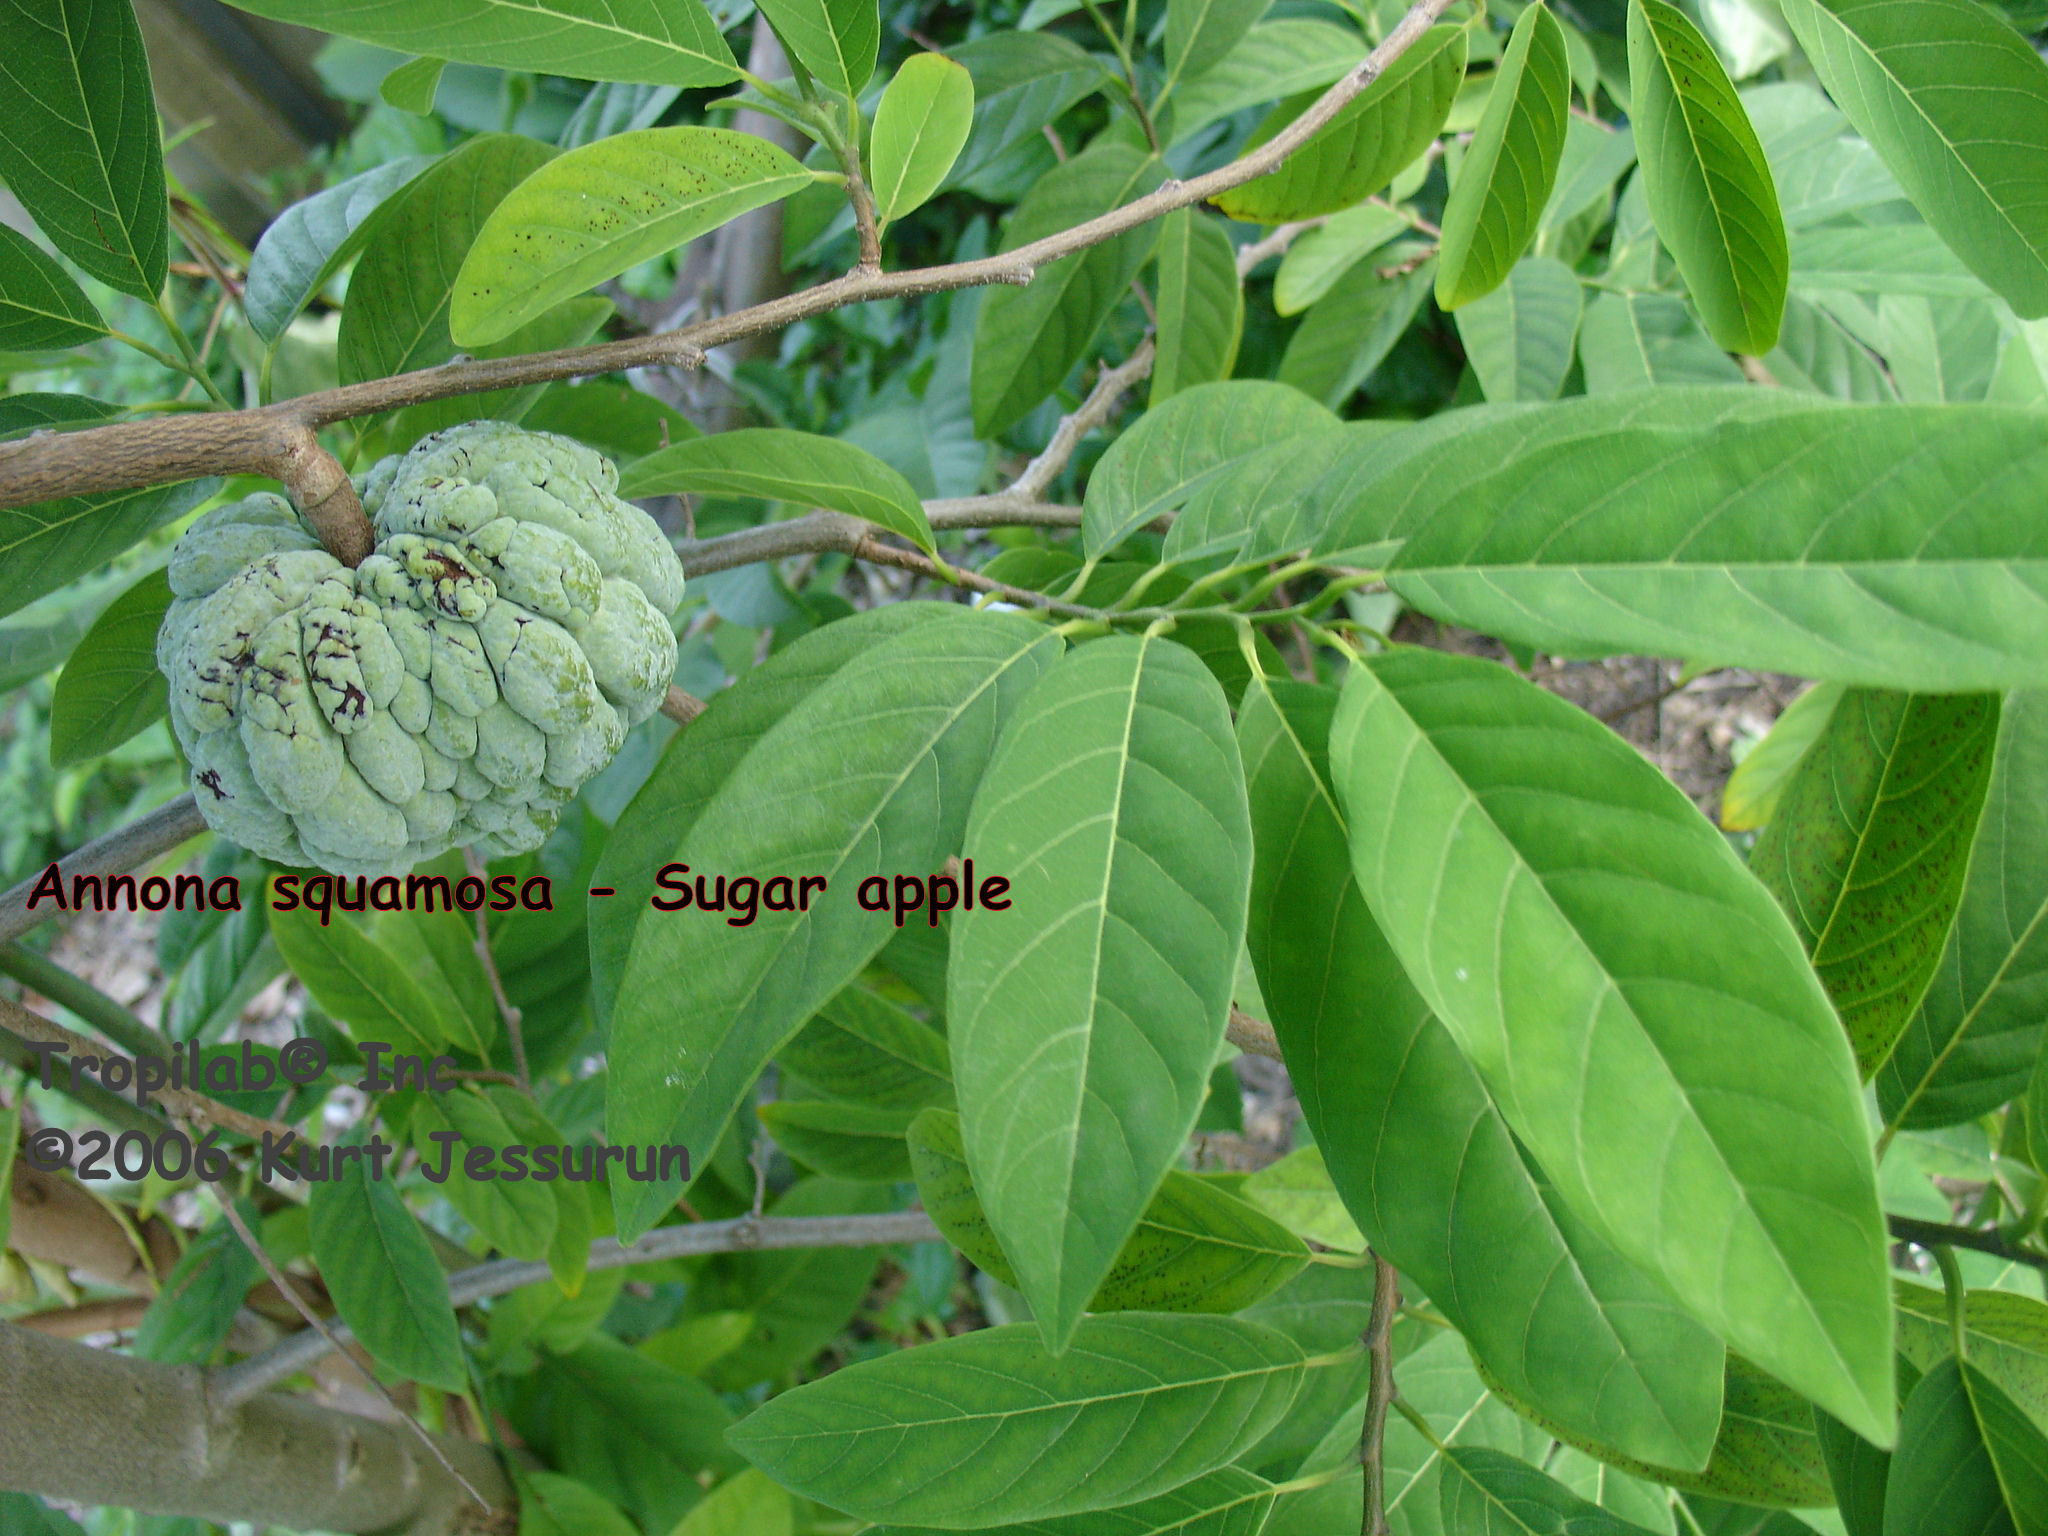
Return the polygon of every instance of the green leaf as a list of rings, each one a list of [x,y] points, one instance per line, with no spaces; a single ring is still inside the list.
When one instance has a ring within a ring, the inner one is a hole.
[[[279,910],[273,897],[269,913],[270,932],[283,959],[321,1008],[348,1026],[355,1040],[384,1043],[405,1054],[428,1055],[446,1039],[444,1016],[400,959],[337,912],[327,921],[302,902],[293,909]]]
[[[1091,474],[1084,498],[1083,545],[1090,557],[1103,556],[1138,529],[1177,507],[1239,460],[1283,439],[1336,425],[1333,414],[1293,387],[1264,380],[1241,380],[1195,385],[1145,414],[1107,449]]]
[[[449,304],[464,258],[491,210],[535,169],[556,156],[552,147],[509,134],[479,135],[431,167],[381,207],[360,236],[364,253],[353,271],[336,345],[340,379],[346,384],[436,365],[453,357],[457,349],[449,330]]]
[[[1789,0],[1783,10],[1823,86],[1880,154],[1913,203],[1956,252],[2024,318],[2048,314],[2048,170],[2031,148],[2048,139],[2048,67],[2004,19],[1968,0],[1913,0],[1883,4],[1872,0]]]
[[[1253,1205],[1192,1174],[1174,1168],[1168,1172],[1088,1305],[1090,1311],[1233,1312],[1257,1303],[1291,1279],[1309,1261],[1306,1246]],[[909,1131],[910,1156],[923,1204],[948,1240],[981,1269],[1010,1286],[1018,1279],[991,1228],[967,1169],[959,1117],[936,1107],[917,1115]]]
[[[1435,292],[1439,307],[1450,311],[1481,297],[1505,281],[1533,237],[1556,182],[1566,140],[1571,84],[1564,30],[1546,5],[1531,5],[1518,20],[1497,69],[1487,103],[1444,210]]]
[[[1277,440],[1264,448],[1236,459],[1202,481],[1176,515],[1164,541],[1165,558],[1171,561],[1190,560],[1209,555],[1291,550],[1300,544],[1292,517],[1304,493],[1346,449],[1362,439],[1395,429],[1391,423],[1356,422],[1329,426]]]
[[[1975,1290],[1968,1292],[1964,1323],[1968,1355],[1973,1364],[2006,1391],[2044,1434],[2048,1434],[2048,1306],[2036,1298],[2007,1291]],[[1919,1371],[1931,1370],[1954,1349],[1945,1293],[1901,1280],[1896,1283],[1900,1358]]]
[[[1235,1318],[1123,1312],[1084,1319],[1063,1356],[1048,1356],[1029,1324],[983,1330],[865,1361],[772,1399],[729,1432],[733,1445],[786,1488],[864,1519],[950,1529],[985,1528],[1127,1505],[1165,1492],[1230,1462],[1286,1410],[1308,1369],[1301,1351],[1281,1334]]]
[[[1464,27],[1440,25],[1430,28],[1373,82],[1276,170],[1216,196],[1212,201],[1231,217],[1248,222],[1276,223],[1338,212],[1383,189],[1396,174],[1421,155],[1442,128],[1464,76],[1468,38]],[[1311,105],[1318,93],[1304,93],[1278,106],[1251,136],[1247,151],[1269,141]]]
[[[585,79],[687,87],[722,85],[740,74],[718,26],[700,0],[413,0],[396,7],[383,0],[235,0],[237,8],[260,16],[314,28],[405,53],[432,55],[459,62]]]
[[[750,1467],[717,1486],[676,1526],[669,1536],[791,1536],[794,1517],[790,1495]]]
[[[880,40],[880,17],[877,0],[762,0],[759,8],[793,58],[821,84],[843,98],[856,99],[874,71]]]
[[[1600,292],[1593,296],[1580,323],[1578,345],[1588,395],[1608,394],[1657,386],[1744,384],[1744,376],[1736,363],[1704,334],[1683,300],[1674,294]]]
[[[806,508],[829,508],[860,517],[907,538],[929,553],[935,549],[934,536],[916,490],[904,476],[864,449],[840,440],[786,429],[744,428],[676,443],[639,461],[621,476],[620,494],[628,499],[659,494],[708,493],[790,501]]]
[[[2029,690],[2007,696],[1985,802],[1957,917],[1926,995],[1876,1082],[1886,1126],[1913,1129],[1951,1124],[1974,1118],[2022,1094],[2041,1045],[2048,987],[2048,744],[2048,692]]]
[[[776,1054],[783,1067],[808,1087],[841,1101],[912,1110],[952,1102],[951,1068],[945,1036],[901,1008],[865,988],[856,986],[842,990]]]
[[[1621,652],[1692,656],[1869,686],[1929,692],[1995,690],[2048,677],[2048,538],[2033,509],[2047,454],[2033,412],[1985,407],[1773,407],[1761,418],[1654,428],[1637,427],[1568,439],[1506,459],[1489,456],[1489,434],[1526,431],[1513,421],[1450,440],[1406,465],[1423,482],[1409,513],[1421,525],[1392,563],[1389,586],[1430,615],[1568,656]],[[1550,407],[1557,427],[1626,414],[1625,396]],[[1443,458],[1500,467],[1462,484],[1431,483],[1430,473]],[[1765,391],[1707,391],[1691,397],[1719,395],[1746,402]],[[1689,403],[1687,394],[1660,390],[1668,408]]]
[[[1865,403],[1889,403],[1898,399],[1898,391],[1879,359],[1828,312],[1795,296],[1788,299],[1779,344],[1765,359],[1766,370],[1783,386]]]
[[[1846,690],[1840,684],[1824,683],[1809,687],[1782,712],[1766,734],[1736,766],[1723,791],[1720,821],[1726,831],[1757,831],[1770,822],[1785,791],[1816,742],[1820,739]]]
[[[1055,390],[1087,352],[1104,320],[1123,298],[1158,237],[1157,224],[1146,224],[1081,252],[1041,265],[1028,286],[1000,286],[982,294],[976,313],[971,391],[975,433],[987,439],[1006,431]],[[1007,252],[1093,218],[1151,191],[1166,175],[1160,162],[1129,146],[1102,139],[1039,178],[1009,218],[1000,249]]]
[[[383,101],[399,110],[418,116],[429,115],[434,109],[435,97],[447,60],[432,56],[424,56],[409,60],[393,69],[380,83],[379,94]]]
[[[267,345],[274,346],[290,324],[345,263],[354,256],[372,227],[373,215],[435,162],[428,156],[405,156],[386,162],[289,206],[266,228],[251,254],[243,298],[250,329]]]
[[[605,1293],[610,1282],[586,1285],[590,1245],[595,1233],[590,1194],[575,1180],[557,1179],[550,1184],[554,1208],[553,1233],[544,1255],[556,1282],[571,1301]],[[563,1144],[567,1140],[530,1096],[504,1084],[485,1088],[485,1099],[503,1120],[513,1142],[532,1147]],[[535,1325],[539,1340],[556,1349],[574,1348],[602,1318],[605,1308],[600,1301],[592,1312],[580,1315],[572,1308],[565,1315]],[[581,1329],[574,1339],[563,1339],[562,1329]]]
[[[938,53],[915,53],[899,67],[876,108],[870,143],[870,163],[878,221],[884,226],[926,202],[944,182],[956,162],[973,126],[975,101],[974,82],[966,68]]]
[[[1547,1474],[1509,1455],[1479,1447],[1451,1447],[1444,1452],[1445,1473],[1440,1484],[1440,1513],[1446,1527],[1465,1536],[1547,1536],[1568,1531],[1573,1536],[1650,1536],[1644,1527],[1622,1519],[1582,1499]]]
[[[1425,260],[1409,273],[1381,279],[1375,270],[1356,270],[1307,310],[1284,351],[1277,378],[1333,408],[1341,406],[1372,374],[1408,328],[1431,289],[1434,259]],[[1397,244],[1386,253],[1391,260],[1416,253],[1412,247]]]
[[[1948,1357],[1928,1371],[1914,1390],[1901,1417],[1899,1442],[1885,1496],[1884,1523],[1885,1536],[1912,1536],[1935,1529],[2011,1533],[2015,1536],[2039,1536],[2048,1530],[2048,1441],[2000,1388],[1971,1363]]]
[[[1972,298],[1983,296],[1983,287],[1930,229],[1923,225],[1904,224],[1885,227],[1825,226],[1802,230],[1791,248],[1792,279],[1803,290],[1835,295],[1844,292]]]
[[[0,1251],[4,1251],[11,1228],[12,1192],[12,1169],[16,1154],[21,1118],[21,1100],[17,1094],[16,1103],[0,1112],[0,1186],[10,1190],[9,1200],[0,1200]]]
[[[744,133],[709,127],[672,127],[625,133],[571,150],[534,169],[487,212],[454,280],[448,323],[456,344],[469,348],[499,340],[566,299],[732,220],[743,213],[778,201],[813,182],[814,176],[773,143]]]
[[[167,277],[168,209],[160,138],[147,57],[133,8],[122,0],[5,0],[0,5],[0,30],[9,40],[0,85],[0,178],[60,252],[100,282],[153,305]]]
[[[523,1142],[488,1098],[466,1086],[445,1094],[423,1096],[413,1109],[408,1128],[427,1176],[491,1246],[514,1258],[537,1261],[547,1255],[556,1229],[556,1197],[547,1182],[511,1178],[502,1160],[504,1148]],[[471,1179],[464,1164],[472,1149],[486,1149],[494,1155],[486,1177]],[[446,1156],[445,1184],[432,1176],[442,1168]]]
[[[1244,1196],[1277,1218],[1289,1230],[1330,1249],[1353,1254],[1366,1252],[1367,1240],[1352,1219],[1330,1177],[1320,1145],[1301,1147],[1248,1177],[1243,1186]]]
[[[170,1365],[207,1364],[225,1340],[246,1294],[261,1278],[257,1261],[231,1225],[220,1218],[189,1245],[151,1302],[136,1330],[132,1351],[140,1358]],[[253,1224],[253,1208],[242,1213]]]
[[[1011,910],[962,912],[954,921],[947,1014],[968,1161],[987,1212],[1051,1349],[1061,1350],[1195,1123],[1225,1025],[1243,929],[1251,850],[1241,770],[1220,685],[1188,650],[1158,638],[1112,638],[1092,644],[1050,668],[1017,708],[976,791],[962,850],[985,869],[1011,870]]]
[[[760,1104],[757,1115],[768,1133],[790,1157],[821,1174],[848,1181],[890,1183],[912,1179],[909,1149],[904,1139],[915,1110],[857,1104],[782,1099]]]
[[[1675,259],[1710,336],[1726,350],[1760,355],[1770,351],[1779,336],[1788,276],[1786,236],[1768,160],[1719,59],[1691,21],[1667,0],[1631,0],[1628,24],[1629,69],[1634,100],[1632,118],[1648,204],[1658,235]]]
[[[1456,312],[1458,333],[1487,400],[1493,401],[1555,399],[1571,366],[1582,303],[1582,284],[1569,268],[1551,258],[1533,257],[1517,262],[1503,284]]]
[[[1814,1420],[1830,1482],[1847,1536],[1883,1536],[1883,1508],[1893,1453],[1878,1450],[1821,1410],[1814,1410]]]
[[[1172,126],[1168,133],[1169,147],[1184,142],[1208,125],[1245,109],[1302,92],[1321,91],[1366,57],[1368,44],[1357,29],[1308,18],[1287,18],[1256,24],[1223,60],[1181,86],[1171,104]]]
[[[1330,734],[1334,784],[1347,814],[1355,878],[1403,965],[1567,1205],[1724,1339],[1877,1443],[1889,1442],[1894,1409],[1884,1235],[1853,1058],[1789,923],[1690,801],[1628,745],[1582,711],[1490,662],[1402,648],[1354,666]],[[1726,1088],[1738,1063],[1742,1090]]]
[[[518,1536],[637,1536],[637,1530],[615,1506],[580,1481],[549,1472],[521,1470],[516,1475],[520,1490]]]
[[[1101,62],[1064,37],[1037,32],[995,32],[953,47],[949,56],[969,71],[974,89],[974,121],[968,144],[946,178],[945,186],[965,185],[1025,140],[1038,134],[1078,102],[1109,82]]]
[[[15,1492],[0,1492],[0,1519],[10,1533],[19,1532],[19,1536],[85,1536],[84,1529],[62,1512],[46,1505],[34,1495]]]
[[[405,1378],[459,1393],[468,1388],[468,1373],[446,1279],[421,1231],[390,1181],[388,1164],[373,1178],[368,1160],[378,1144],[381,1138],[366,1149],[357,1138],[337,1144],[332,1178],[311,1182],[309,1189],[312,1254],[338,1312],[378,1364]]]
[[[687,1318],[641,1342],[637,1347],[642,1354],[687,1375],[697,1375],[744,1343],[754,1331],[756,1319],[752,1313],[739,1311],[711,1312]]]
[[[1238,1466],[1224,1466],[1172,1490],[1134,1504],[1083,1514],[1019,1522],[1003,1527],[1008,1536],[1259,1536],[1275,1503],[1275,1486]],[[925,1536],[916,1527],[875,1527],[871,1536]]]
[[[1859,689],[1846,693],[1784,792],[1783,799],[1751,855],[1750,867],[1790,916],[1841,1019],[1866,1080],[1888,1056],[1934,976],[1963,892],[1966,870],[1989,780],[2000,712],[1996,694],[1914,695]]]
[[[970,797],[1003,721],[1061,644],[1037,623],[1009,616],[953,611],[867,648],[837,673],[833,689],[804,696],[743,754],[676,842],[656,849],[654,867],[670,859],[704,872],[745,871],[757,880],[825,878],[837,889],[815,894],[808,912],[763,911],[741,928],[695,909],[642,915],[612,1005],[607,1130],[614,1145],[681,1144],[702,1156],[764,1065],[821,1005],[848,984],[892,932],[889,914],[863,910],[853,899],[861,879],[937,869],[958,844]],[[673,1200],[674,1188],[618,1180],[613,1185],[621,1239],[629,1241],[647,1229]]]
[[[52,767],[62,768],[89,760],[114,749],[168,712],[168,688],[155,660],[155,639],[172,597],[167,577],[160,569],[144,576],[102,611],[64,665],[51,704],[49,748]]]
[[[221,482],[211,478],[177,484],[69,497],[0,510],[0,616],[4,616],[86,574],[213,496]]]
[[[1181,80],[1201,75],[1221,63],[1239,44],[1269,7],[1272,0],[1167,0],[1165,38],[1166,82],[1162,95]]]
[[[1399,209],[1363,204],[1333,215],[1292,242],[1282,260],[1274,282],[1274,306],[1277,313],[1287,315],[1300,312],[1316,302],[1350,274],[1365,257],[1411,227]]]
[[[1345,825],[1328,782],[1327,742],[1336,693],[1284,682],[1250,686],[1239,717],[1257,852],[1247,946],[1299,1100],[1317,1144],[1253,1175],[1246,1192],[1271,1206],[1273,1195],[1261,1187],[1299,1159],[1325,1159],[1374,1246],[1430,1297],[1498,1378],[1578,1432],[1650,1461],[1701,1466],[1712,1448],[1720,1413],[1723,1351],[1718,1342],[1564,1208],[1547,1181],[1529,1167],[1481,1082],[1405,975],[1352,878]],[[1327,1228],[1310,1234],[1331,1246],[1363,1248]]]
[[[701,436],[701,430],[671,405],[629,385],[614,381],[550,385],[519,419],[529,429],[556,432],[579,439],[624,466],[672,443]]]
[[[8,226],[0,226],[0,349],[26,352],[75,346],[107,334],[105,321],[68,272],[26,237]]]
[[[1153,407],[1190,386],[1229,378],[1234,365],[1244,319],[1244,302],[1233,243],[1220,225],[1189,208],[1174,211],[1162,221],[1159,252],[1157,355],[1152,372],[1149,402]]]

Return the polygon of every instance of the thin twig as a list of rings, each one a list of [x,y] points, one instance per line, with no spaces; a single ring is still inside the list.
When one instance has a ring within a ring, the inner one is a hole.
[[[1327,218],[1319,217],[1280,225],[1263,238],[1239,248],[1236,257],[1237,272],[1240,278],[1248,276],[1267,259],[1275,255],[1284,254],[1298,236],[1325,223]]]
[[[1034,500],[1043,495],[1067,464],[1081,441],[1110,417],[1125,392],[1150,373],[1156,355],[1154,341],[1148,335],[1123,364],[1103,372],[1080,407],[1060,421],[1046,447],[1004,492],[1007,497]]]
[[[660,707],[660,712],[680,726],[688,726],[708,708],[707,702],[671,683]]]
[[[1398,1273],[1377,1252],[1373,1252],[1374,1296],[1368,1324],[1362,1339],[1370,1359],[1370,1375],[1365,1418],[1361,1434],[1360,1459],[1364,1472],[1364,1488],[1362,1536],[1389,1536],[1385,1494],[1384,1431],[1387,1412],[1398,1398],[1394,1379],[1391,1335],[1393,1323],[1401,1308]]]
[[[476,936],[472,946],[485,974],[511,1046],[518,1086],[530,1095],[532,1084],[522,1032],[523,1011],[512,1003],[507,994],[490,942],[487,914],[482,906],[475,913]],[[472,847],[464,846],[462,854],[466,869],[487,888],[489,879],[485,863]]]
[[[29,876],[0,896],[0,941],[12,940],[67,909],[74,876],[102,877],[139,868],[208,830],[192,796],[186,793],[142,817],[80,847],[57,862],[59,889],[65,893],[63,905],[45,897],[32,912],[27,905],[43,875]]]
[[[1245,1013],[1233,1004],[1229,1012],[1225,1038],[1244,1053],[1279,1061],[1285,1061],[1275,1032],[1270,1024]]]
[[[1942,1246],[1968,1249],[2048,1272],[2048,1255],[2023,1247],[2002,1232],[1937,1223],[1896,1215],[1887,1215],[1888,1230],[1895,1239],[1913,1244],[1931,1252]]]

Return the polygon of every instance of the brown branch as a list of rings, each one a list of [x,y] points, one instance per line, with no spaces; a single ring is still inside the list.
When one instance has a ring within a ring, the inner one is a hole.
[[[686,727],[695,721],[707,707],[707,702],[671,683],[660,707],[660,712],[679,725]]]
[[[16,1156],[7,1193],[13,1213],[6,1245],[24,1256],[81,1272],[103,1283],[140,1296],[151,1296],[179,1258],[178,1241],[169,1225],[155,1216],[134,1231],[85,1186],[60,1172],[31,1167],[24,1157]]]
[[[487,911],[480,905],[475,914],[475,934],[473,950],[483,970],[510,1043],[516,1071],[516,1085],[528,1094],[532,1093],[532,1082],[522,1033],[523,1012],[509,999],[491,946]],[[485,864],[472,848],[465,846],[462,855],[469,874],[477,878],[483,887],[488,888],[489,880]]]
[[[1237,271],[1240,278],[1247,276],[1267,259],[1276,254],[1284,254],[1298,236],[1325,223],[1327,218],[1319,217],[1280,225],[1266,236],[1239,249],[1236,258]]]
[[[1376,1252],[1372,1254],[1374,1273],[1374,1297],[1367,1327],[1362,1338],[1370,1359],[1370,1374],[1365,1417],[1360,1441],[1360,1459],[1364,1473],[1362,1536],[1389,1536],[1385,1491],[1384,1434],[1386,1415],[1398,1396],[1393,1375],[1392,1327],[1401,1307],[1398,1272]]]
[[[1155,358],[1155,343],[1148,335],[1125,363],[1103,372],[1080,407],[1059,422],[1047,446],[1010,485],[1006,495],[1034,500],[1044,494],[1060,471],[1066,466],[1081,441],[1094,429],[1106,422],[1127,390],[1150,374]]]
[[[1285,1062],[1275,1032],[1270,1024],[1245,1013],[1234,1005],[1230,1008],[1226,1030],[1226,1039],[1244,1053]]]
[[[431,400],[638,367],[698,364],[706,350],[858,302],[933,293],[998,283],[1027,284],[1039,268],[1272,172],[1378,78],[1449,6],[1452,0],[1418,0],[1377,47],[1274,138],[1228,165],[1185,181],[1170,179],[1152,192],[1097,218],[996,255],[939,267],[889,272],[855,271],[800,292],[657,335],[507,359],[465,361],[320,392],[258,409],[132,421],[67,433],[46,433],[0,446],[0,507],[228,472],[280,477],[297,431]]]
[[[58,875],[67,903],[73,876],[105,876],[133,870],[173,850],[186,841],[208,830],[191,795],[186,793],[136,821],[85,844],[58,862]],[[64,910],[46,897],[32,912],[27,904],[41,875],[26,878],[0,896],[0,942],[11,941]]]

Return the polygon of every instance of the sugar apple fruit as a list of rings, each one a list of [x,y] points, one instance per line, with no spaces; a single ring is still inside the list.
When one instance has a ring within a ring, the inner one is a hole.
[[[616,497],[616,466],[572,439],[484,420],[440,431],[374,466],[357,483],[378,542],[354,571],[329,556],[283,496],[263,492],[202,515],[178,544],[167,571],[174,598],[157,637],[156,658],[170,685],[170,711],[202,816],[221,835],[265,858],[346,876],[396,874],[453,846],[470,845],[492,858],[538,847],[575,791],[615,755],[627,730],[661,704],[677,658],[672,623],[685,583],[679,559],[651,517]]]

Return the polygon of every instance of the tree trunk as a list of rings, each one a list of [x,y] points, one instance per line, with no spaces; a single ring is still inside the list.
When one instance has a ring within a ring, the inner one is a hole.
[[[500,1536],[517,1528],[517,1496],[492,1451],[473,1442],[435,1437],[444,1455],[488,1503],[480,1507],[405,1426],[354,1417],[293,1397],[270,1393],[225,1410],[213,1409],[201,1368],[159,1365],[0,1323],[0,1488],[153,1513],[345,1533],[402,1532],[409,1536]]]

